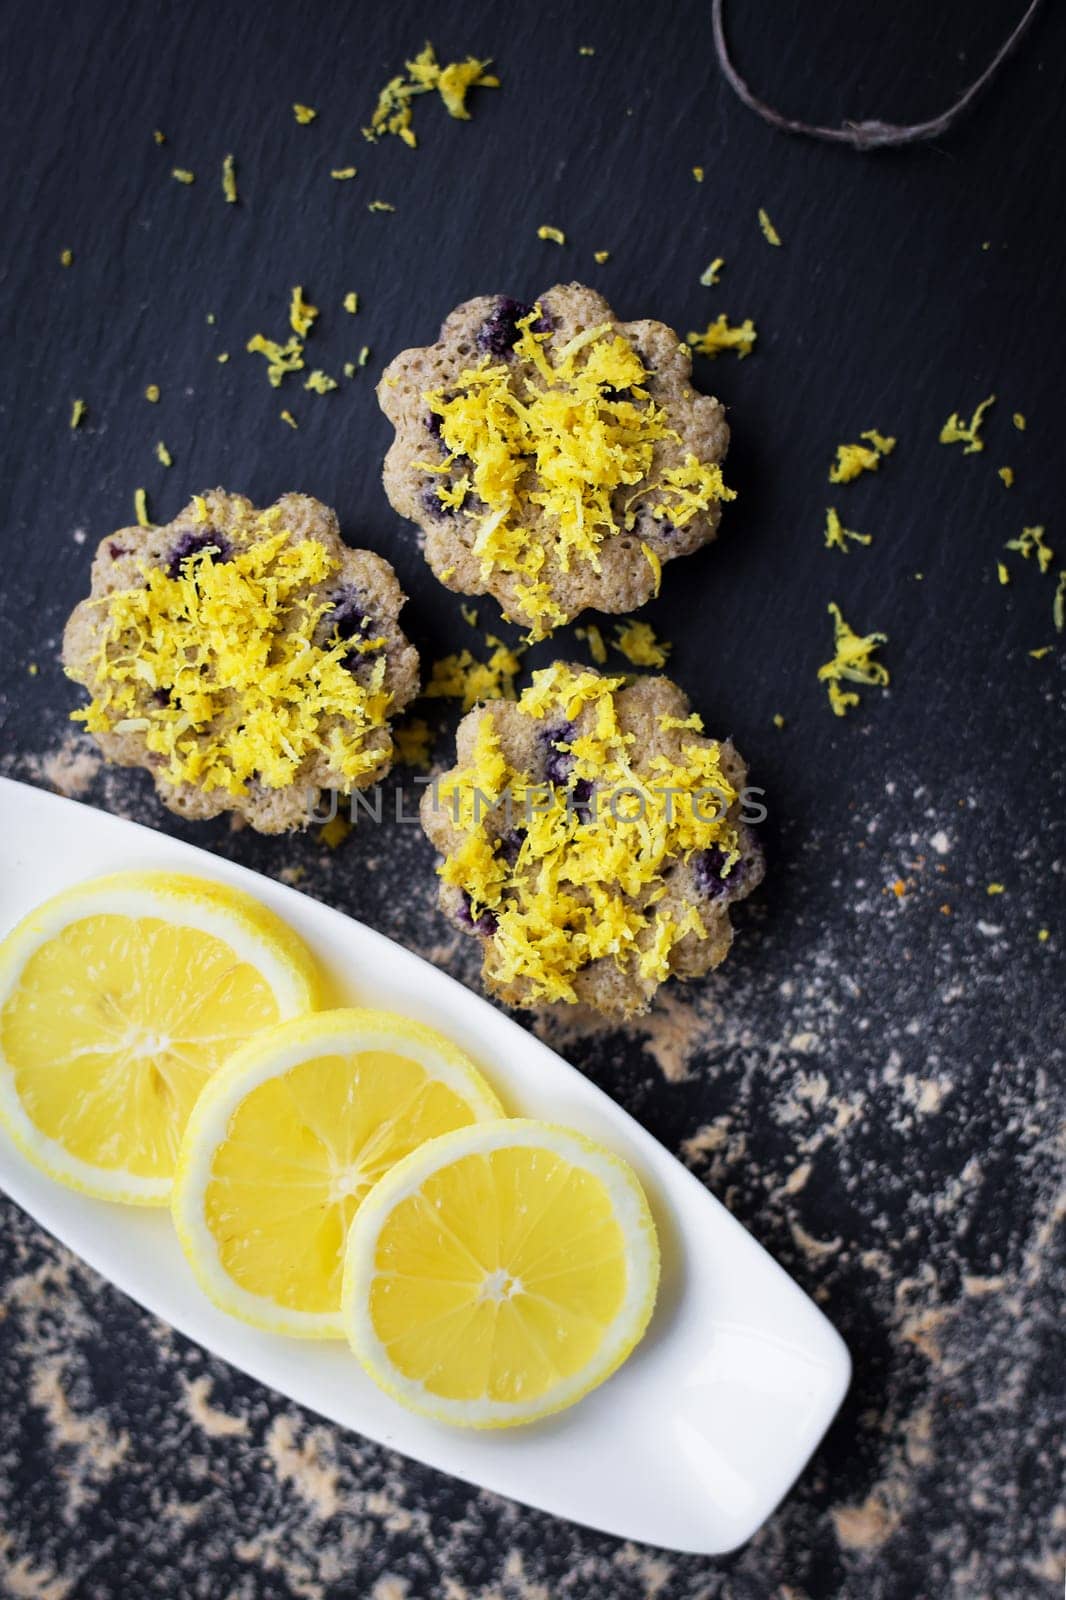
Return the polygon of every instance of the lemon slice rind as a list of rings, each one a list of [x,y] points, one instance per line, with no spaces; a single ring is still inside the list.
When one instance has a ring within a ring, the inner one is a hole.
[[[173,871],[123,871],[89,880],[53,896],[29,913],[0,943],[0,1013],[17,989],[23,971],[34,953],[80,918],[102,914],[156,918],[197,929],[229,945],[242,960],[255,967],[269,983],[282,1017],[296,1017],[319,1004],[321,979],[308,950],[286,924],[248,893],[218,881]],[[0,1041],[0,1121],[24,1156],[54,1179],[91,1197],[145,1206],[166,1206],[172,1189],[170,1179],[145,1177],[87,1162],[44,1133],[27,1114],[18,1093],[13,1069]]]
[[[351,1347],[370,1377],[399,1403],[434,1420],[481,1430],[526,1424],[568,1408],[606,1380],[621,1366],[641,1339],[655,1309],[661,1259],[656,1230],[646,1196],[633,1170],[626,1161],[574,1130],[531,1119],[516,1118],[459,1129],[430,1140],[401,1161],[373,1187],[357,1214],[349,1232],[340,1313]],[[627,1279],[624,1300],[590,1363],[530,1401],[452,1400],[428,1392],[423,1385],[397,1370],[374,1326],[370,1311],[370,1286],[375,1276],[375,1252],[380,1231],[396,1206],[415,1194],[429,1177],[463,1157],[517,1146],[546,1149],[599,1178],[608,1192],[626,1244]]]
[[[391,1013],[359,1008],[345,1008],[311,1014],[270,1028],[240,1048],[206,1083],[187,1124],[179,1156],[172,1200],[172,1215],[182,1248],[200,1288],[218,1308],[264,1331],[312,1339],[344,1339],[341,1315],[293,1310],[238,1284],[224,1268],[215,1239],[205,1220],[204,1201],[214,1155],[240,1102],[257,1086],[315,1057],[365,1050],[393,1051],[417,1062],[429,1074],[466,1100],[478,1123],[502,1119],[504,1110],[489,1084],[462,1050],[433,1029]]]

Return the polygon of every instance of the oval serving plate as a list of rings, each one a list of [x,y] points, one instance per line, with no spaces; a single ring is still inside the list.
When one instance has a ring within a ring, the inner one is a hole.
[[[607,1096],[519,1025],[427,962],[343,914],[274,881],[158,832],[22,784],[0,779],[0,936],[42,900],[82,879],[121,869],[178,868],[245,888],[283,917],[308,944],[332,980],[334,1003],[370,1005],[404,1012],[448,1034],[479,1063],[510,1112],[574,1126],[630,1160],[645,1185],[661,1236],[664,1272],[659,1302],[644,1342],[614,1377],[568,1412],[525,1428],[489,1434],[449,1428],[408,1413],[375,1386],[343,1344],[315,1346],[260,1332],[227,1317],[200,1294],[164,1214],[92,1200],[56,1184],[32,1167],[0,1130],[0,1185],[40,1224],[141,1305],[231,1364],[311,1410],[419,1461],[539,1509],[624,1538],[693,1553],[722,1554],[747,1540],[784,1495],[818,1443],[844,1396],[851,1372],[847,1349],[825,1316],[692,1174]]]

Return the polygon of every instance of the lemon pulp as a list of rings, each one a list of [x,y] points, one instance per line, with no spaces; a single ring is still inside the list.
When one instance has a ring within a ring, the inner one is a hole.
[[[397,1205],[378,1236],[369,1314],[397,1371],[443,1398],[515,1402],[533,1398],[589,1364],[622,1305],[626,1286],[625,1240],[603,1182],[548,1150],[513,1148],[463,1157],[427,1179],[418,1192]]]
[[[429,1137],[470,1123],[471,1108],[454,1090],[431,1078],[418,1062],[383,1049],[316,1057],[254,1087],[232,1114],[226,1136],[214,1154],[204,1198],[205,1221],[217,1244],[221,1265],[234,1281],[252,1294],[269,1296],[285,1307],[314,1313],[336,1311],[340,1298],[344,1245],[351,1219],[362,1198],[384,1172]]]

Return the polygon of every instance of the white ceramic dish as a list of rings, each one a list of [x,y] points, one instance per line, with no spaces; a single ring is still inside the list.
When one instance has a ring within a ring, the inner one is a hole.
[[[609,1098],[524,1029],[434,967],[345,915],[278,883],[151,830],[27,786],[0,779],[0,935],[45,897],[89,876],[124,868],[179,868],[245,887],[287,920],[313,950],[333,979],[337,1002],[379,1005],[419,1018],[453,1037],[482,1067],[510,1111],[570,1125],[603,1141],[632,1162],[646,1187],[661,1235],[664,1269],[660,1300],[646,1339],[617,1375],[570,1411],[531,1427],[488,1434],[448,1428],[407,1413],[373,1385],[343,1345],[316,1346],[258,1332],[216,1310],[197,1290],[165,1214],[97,1202],[62,1187],[31,1167],[0,1131],[0,1179],[6,1192],[48,1230],[139,1303],[233,1365],[313,1411],[431,1466],[546,1511],[628,1539],[700,1554],[724,1553],[747,1540],[787,1491],[826,1430],[848,1386],[851,1362],[840,1336],[804,1293],[684,1167]]]

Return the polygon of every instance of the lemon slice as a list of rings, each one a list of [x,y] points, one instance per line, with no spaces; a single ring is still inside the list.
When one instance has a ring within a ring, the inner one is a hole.
[[[625,1162],[577,1133],[539,1122],[515,1119],[448,1133],[417,1150],[380,1181],[357,1213],[349,1237],[342,1302],[344,1325],[353,1348],[372,1378],[406,1406],[443,1421],[486,1429],[528,1422],[571,1405],[615,1371],[640,1340],[654,1308],[659,1273],[658,1243],[649,1207],[635,1174]]]
[[[167,1203],[184,1123],[203,1083],[234,1048],[259,1029],[310,1009],[317,997],[317,977],[311,957],[293,933],[251,896],[210,880],[169,872],[127,872],[88,881],[50,899],[25,918],[0,945],[0,1118],[27,1157],[64,1183],[102,1198],[146,1205]]]
[[[319,1013],[269,1030],[237,1053],[206,1087],[187,1125],[175,1186],[172,1211],[183,1247],[202,1289],[223,1309],[267,1330],[320,1338],[344,1337],[339,1314],[345,1242],[352,1215],[376,1181],[412,1149],[438,1134],[503,1115],[497,1098],[467,1057],[451,1042],[430,1029],[389,1013],[347,1009]]]

